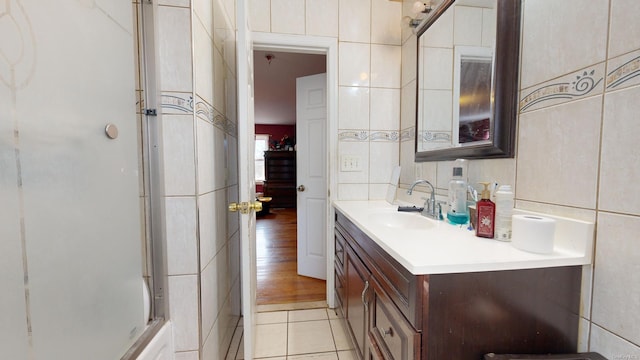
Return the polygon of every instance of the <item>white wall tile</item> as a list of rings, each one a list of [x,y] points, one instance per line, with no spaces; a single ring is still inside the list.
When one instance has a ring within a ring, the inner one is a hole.
[[[392,45],[381,45],[371,44],[371,87],[401,88],[401,74],[400,70],[401,62],[401,47]]]
[[[305,34],[305,2],[298,0],[271,0],[271,24],[272,32],[278,33],[297,34]]]
[[[193,11],[197,19],[196,23],[201,24],[204,30],[206,31],[210,38],[213,38],[213,30],[214,32],[213,23],[213,0],[193,0]],[[198,60],[196,56],[196,61]]]
[[[458,45],[473,46],[482,46],[482,31],[478,31],[478,29],[483,29],[483,13],[482,8],[467,6],[455,6],[454,39],[454,44]]]
[[[368,200],[368,183],[362,183],[360,184],[338,184],[338,200]]]
[[[399,165],[399,151],[398,142],[376,141],[371,141],[370,146],[369,183],[388,183],[394,168]]]
[[[587,320],[583,318],[580,318],[578,326],[578,345],[577,352],[588,352],[589,347],[589,343],[591,323]]]
[[[640,358],[640,347],[629,342],[596,325],[592,325],[591,333],[590,350],[599,353],[608,359],[636,359]]]
[[[306,35],[338,37],[338,8],[339,0],[306,0]]]
[[[199,238],[200,270],[204,269],[212,259],[216,252],[216,229],[221,225],[225,225],[224,218],[222,223],[218,224],[216,221],[217,214],[216,203],[216,192],[211,192],[198,197],[198,216]]]
[[[166,115],[162,117],[163,137],[164,175],[165,195],[195,195],[195,148],[193,122],[193,115]]]
[[[451,74],[453,74],[453,49],[445,48],[425,48],[421,51],[427,51],[429,55],[428,57],[422,56],[423,62],[423,70],[422,79],[428,79],[428,81],[424,80],[421,84],[426,89],[435,89],[437,90],[452,89],[452,84],[453,82]]]
[[[402,63],[401,68],[401,81],[402,87],[404,87],[416,79],[417,75],[416,58],[417,60],[417,39],[414,35],[406,41],[402,46],[401,55],[401,59]]]
[[[215,173],[220,169],[216,169],[214,147],[214,126],[210,123],[199,118],[196,119],[197,127],[197,166],[198,170],[197,174],[198,178],[198,193],[203,194],[208,193],[214,190],[214,181]]]
[[[360,87],[340,86],[338,90],[339,92],[339,111],[338,115],[339,119],[338,124],[339,129],[369,129],[369,117],[370,95],[370,89],[367,87]]]
[[[422,104],[420,113],[424,130],[439,131],[452,131],[453,102],[452,95],[452,90],[423,90],[421,93],[420,100]]]
[[[167,251],[167,271],[169,275],[195,274],[198,270],[197,265],[197,256],[198,250],[197,246],[196,217],[196,202],[194,197],[170,197],[165,199]]]
[[[516,163],[515,159],[482,159],[484,160],[471,161],[469,162],[468,171],[468,180],[480,193],[481,189],[478,185],[479,182],[494,181],[503,184],[510,185],[514,188],[514,192],[516,192],[515,186],[516,182],[515,175]]]
[[[497,29],[497,16],[496,9],[483,9],[482,28],[482,46],[489,47],[495,46],[496,33]]]
[[[190,1],[192,0],[158,0],[158,5],[176,6],[179,7],[189,7],[190,5]]]
[[[229,81],[236,80],[227,76],[227,70],[224,61],[220,52],[217,49],[213,51],[213,77],[214,81],[213,86],[213,95],[212,104],[215,109],[223,114],[227,112],[226,99],[229,94],[230,90],[228,86]]]
[[[597,236],[596,241],[593,295],[593,305],[592,321],[602,327],[635,343],[640,343],[640,288],[640,259],[640,248],[637,243],[637,235],[640,231],[640,217],[620,215],[600,212],[598,216]]]
[[[161,79],[162,89],[170,91],[179,91],[192,92],[192,62],[184,59],[191,59],[191,41],[184,41],[191,38],[190,9],[185,8],[158,6],[158,29],[159,67]]]
[[[339,37],[340,41],[346,41],[367,43],[370,42],[371,26],[371,0],[339,0]]]
[[[401,32],[402,4],[398,2],[385,0],[371,0],[371,42],[377,44],[401,45]]]
[[[198,350],[199,346],[198,317],[198,287],[196,274],[186,276],[168,276],[169,298],[169,303],[171,318],[173,325],[173,336],[176,351]]]
[[[615,0],[611,2],[611,16],[609,50],[609,59],[622,54],[640,48],[640,23],[636,15],[640,14],[640,3],[636,0]]]
[[[218,315],[218,309],[220,305],[218,300],[219,296],[217,266],[217,257],[214,258],[204,269],[201,274],[201,301],[202,331],[201,335],[204,341],[205,337],[209,334]]]
[[[401,91],[401,120],[400,129],[403,130],[411,127],[415,127],[416,123],[416,96],[417,92],[415,79],[414,81],[403,87]]]
[[[605,102],[604,121],[602,139],[602,153],[601,157],[599,205],[600,209],[640,215],[640,193],[636,190],[634,185],[640,182],[640,149],[637,145],[638,139],[637,135],[640,131],[640,123],[638,122],[640,110],[640,87],[635,87],[605,94]]]
[[[194,24],[194,43],[195,47],[194,52],[195,82],[195,86],[196,94],[207,102],[211,104],[213,100],[213,88],[214,84],[213,63],[213,40],[199,21]]]
[[[605,60],[608,20],[608,0],[596,0],[590,1],[589,6],[584,6],[584,2],[580,0],[566,0],[560,1],[545,0],[541,1],[524,1],[523,32],[521,66],[521,87],[524,88],[553,78],[564,74]]]
[[[519,199],[531,200],[555,204],[591,208],[595,208],[600,133],[601,96],[590,98],[520,115],[519,123],[517,182],[516,187]]]
[[[228,155],[228,147],[233,145],[230,143],[225,146],[225,140],[227,137],[223,131],[219,127],[214,127],[214,144],[213,142],[214,156],[209,161],[213,162],[214,174],[214,189],[218,190],[224,188],[227,184],[227,176],[229,176],[234,169],[229,167],[229,165],[236,166],[238,165],[230,163],[233,159],[225,159]],[[230,150],[235,151],[235,148]]]
[[[187,351],[185,352],[177,352],[176,351],[174,360],[198,360],[199,358],[199,352],[197,351]]]
[[[454,40],[454,16],[455,12],[451,8],[449,11],[445,11],[439,19],[422,35],[421,42],[421,46],[441,48],[453,48]]]
[[[372,184],[370,183],[368,187],[369,195],[369,200],[385,200],[386,198],[388,187],[391,185],[387,184]]]
[[[271,28],[271,13],[270,0],[250,0],[250,22],[252,31],[265,32],[269,32]]]
[[[370,130],[391,130],[398,131],[400,128],[400,95],[401,91],[399,89],[371,88],[370,93],[371,100],[370,107]]]
[[[339,86],[369,86],[370,80],[370,61],[371,47],[369,44],[355,43],[339,42]]]

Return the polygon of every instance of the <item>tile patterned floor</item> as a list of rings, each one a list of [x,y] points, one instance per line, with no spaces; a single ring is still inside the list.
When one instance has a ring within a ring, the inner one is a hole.
[[[342,325],[342,320],[338,318],[334,310],[326,308],[298,309],[290,310],[277,306],[269,308],[261,308],[257,315],[255,359],[286,360],[312,359],[317,360],[356,360],[351,342]],[[232,349],[238,348],[237,354],[229,354],[226,360],[244,359],[241,335],[239,331],[232,342]]]

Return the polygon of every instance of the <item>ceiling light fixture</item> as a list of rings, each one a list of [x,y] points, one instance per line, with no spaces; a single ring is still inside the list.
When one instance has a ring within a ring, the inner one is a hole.
[[[271,54],[266,54],[265,57],[266,61],[267,59],[268,64],[269,66],[274,58],[275,60],[275,55]]]

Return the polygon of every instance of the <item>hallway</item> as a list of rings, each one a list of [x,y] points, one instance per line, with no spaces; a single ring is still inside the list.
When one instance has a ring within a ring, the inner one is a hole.
[[[296,208],[275,208],[265,215],[257,218],[256,225],[257,271],[257,305],[318,301],[326,302],[326,281],[297,275]]]

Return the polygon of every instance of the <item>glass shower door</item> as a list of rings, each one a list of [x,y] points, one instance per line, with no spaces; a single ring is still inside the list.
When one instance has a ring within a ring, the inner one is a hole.
[[[7,0],[0,8],[0,126],[0,286],[0,359],[83,359],[110,360],[120,358],[144,329],[142,292],[140,186],[138,170],[138,127],[135,110],[132,3],[128,2],[63,0],[52,2],[32,0]]]

